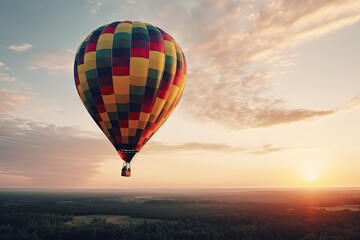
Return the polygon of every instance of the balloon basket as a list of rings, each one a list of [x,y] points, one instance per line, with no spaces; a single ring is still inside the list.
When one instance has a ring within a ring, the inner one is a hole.
[[[121,176],[128,177],[132,176],[131,175],[131,172],[130,163],[125,162],[123,165],[121,173]]]

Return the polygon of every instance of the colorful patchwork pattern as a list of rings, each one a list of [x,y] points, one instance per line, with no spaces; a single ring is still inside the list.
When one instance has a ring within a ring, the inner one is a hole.
[[[172,37],[164,31],[154,26],[140,22],[122,21],[124,22],[115,22],[101,27],[92,32],[81,44],[76,54],[74,68],[74,77],[78,93],[84,105],[93,119],[115,147],[119,154],[126,162],[130,162],[133,157],[146,143],[168,118],[180,100],[186,81],[186,63],[184,55],[180,47]]]

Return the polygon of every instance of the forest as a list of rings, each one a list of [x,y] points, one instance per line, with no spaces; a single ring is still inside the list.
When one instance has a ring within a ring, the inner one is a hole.
[[[293,199],[284,201],[251,201],[245,197],[243,202],[240,195],[236,201],[232,199],[198,197],[170,196],[153,195],[149,196],[125,194],[64,193],[28,192],[0,191],[0,240],[33,239],[84,239],[88,240],[97,239],[174,239],[195,240],[226,239],[266,240],[299,239],[304,240],[331,239],[360,239],[360,211],[345,209],[336,211],[312,207],[313,203],[301,199],[297,201]],[[339,196],[336,204],[352,204],[360,204],[360,197],[356,195],[350,199]]]

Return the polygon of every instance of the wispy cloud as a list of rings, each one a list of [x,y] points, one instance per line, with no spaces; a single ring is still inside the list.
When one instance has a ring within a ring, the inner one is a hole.
[[[232,146],[227,144],[207,143],[200,143],[192,142],[175,145],[171,145],[158,142],[149,142],[142,152],[142,154],[157,154],[167,152],[178,152],[201,151],[211,152],[232,153],[239,153],[259,155],[286,150],[288,148],[282,147],[278,147],[271,144],[266,144],[258,147],[238,146]]]
[[[62,72],[71,72],[73,68],[74,51],[69,49],[51,49],[53,50],[48,50],[38,54],[34,56],[32,60],[32,64],[27,68],[30,70],[44,69],[48,70],[50,74],[56,74]]]
[[[21,43],[23,44],[15,45],[10,45],[8,48],[16,52],[20,52],[28,50],[32,48],[33,46],[31,44],[27,43]]]
[[[0,120],[0,175],[13,175],[25,178],[30,185],[35,186],[46,186],[69,187],[80,186],[97,173],[102,161],[106,159],[104,156],[112,156],[117,157],[116,152],[104,136],[100,137],[88,132],[81,130],[75,126],[57,126],[49,123],[39,122],[19,118],[3,117]],[[279,147],[268,144],[257,147],[249,147],[231,146],[226,144],[206,143],[200,143],[192,142],[175,145],[171,145],[158,142],[149,142],[148,146],[142,152],[143,155],[170,152],[209,151],[220,151],[224,153],[265,154],[284,150],[287,148]]]
[[[285,99],[269,97],[267,93],[271,86],[270,75],[265,73],[263,74],[251,74],[243,75],[242,78],[229,82],[214,81],[210,84],[205,81],[198,81],[195,89],[194,82],[192,87],[189,86],[186,90],[187,95],[184,99],[185,106],[188,113],[195,117],[200,121],[214,121],[233,129],[242,129],[249,128],[264,127],[304,120],[317,118],[337,113],[342,107],[334,109],[319,111],[307,109],[287,109]],[[191,75],[195,81],[197,75],[201,79],[212,78],[212,73],[196,71]]]
[[[98,12],[105,2],[104,0],[95,0],[97,1],[91,0],[90,2],[91,10],[91,14],[92,16],[96,16]]]
[[[90,177],[97,173],[97,168],[102,160],[101,155],[105,155],[112,152],[111,146],[105,139],[101,139],[94,137],[89,137],[89,134],[80,130],[76,127],[61,127],[50,124],[37,122],[16,118],[0,119],[0,137],[1,135],[0,148],[1,155],[0,164],[0,171],[4,174],[9,174],[22,176],[30,179],[32,186],[78,186],[86,181]]]
[[[0,73],[0,81],[7,82],[13,82],[17,80],[15,77],[2,73]]]
[[[252,22],[251,31],[248,32],[248,36],[243,40],[248,45],[254,45],[249,50],[244,52],[250,60],[255,59],[260,59],[275,54],[277,50],[292,47],[314,39],[318,38],[352,24],[360,20],[360,3],[355,1],[343,1],[339,0],[327,1],[322,0],[318,1],[281,1],[273,1],[254,15]]]
[[[57,107],[53,110],[60,113],[65,113],[63,112],[65,111],[60,108]]]
[[[3,113],[10,113],[19,109],[23,103],[25,103],[28,98],[28,96],[21,94],[16,91],[11,89],[1,88],[0,89],[0,112]]]
[[[287,67],[295,64],[291,56],[285,56],[282,50],[291,48],[333,32],[355,23],[360,20],[360,1],[282,1],[271,1],[263,6],[256,6],[250,1],[205,1],[201,2],[190,10],[188,21],[192,24],[185,23],[188,33],[185,41],[190,43],[188,57],[192,67],[189,68],[188,83],[183,101],[183,105],[187,112],[196,119],[203,121],[213,121],[229,127],[238,129],[262,127],[270,126],[317,118],[337,113],[342,107],[320,111],[311,109],[294,109],[287,107],[286,99],[273,97],[270,93],[273,86],[274,73],[268,69],[275,67]],[[212,11],[215,15],[210,18],[207,13]]]
[[[6,70],[10,70],[11,69],[7,66],[6,65],[6,64],[0,61],[0,68],[2,68]]]
[[[256,155],[262,155],[285,150],[284,148],[280,147],[273,146],[272,144],[266,144],[261,147],[262,148],[250,150],[249,152]]]
[[[353,110],[359,107],[360,107],[360,95],[357,96],[353,98],[349,101],[343,106],[337,109],[338,112],[344,112]]]

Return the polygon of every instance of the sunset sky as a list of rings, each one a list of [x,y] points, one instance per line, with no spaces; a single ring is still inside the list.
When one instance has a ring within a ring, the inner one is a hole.
[[[32,0],[1,0],[0,8],[0,187],[77,187],[82,188],[185,187],[360,187],[360,1],[348,0],[289,0],[277,1],[204,0],[200,1],[184,0],[82,0],[78,1]],[[135,20],[150,23],[163,29],[174,37],[184,51],[188,66],[187,84],[182,100],[172,115],[132,162],[132,175],[129,179],[120,176],[122,161],[111,144],[92,120],[77,94],[73,77],[73,61],[76,50],[85,37],[97,27],[118,20]]]

